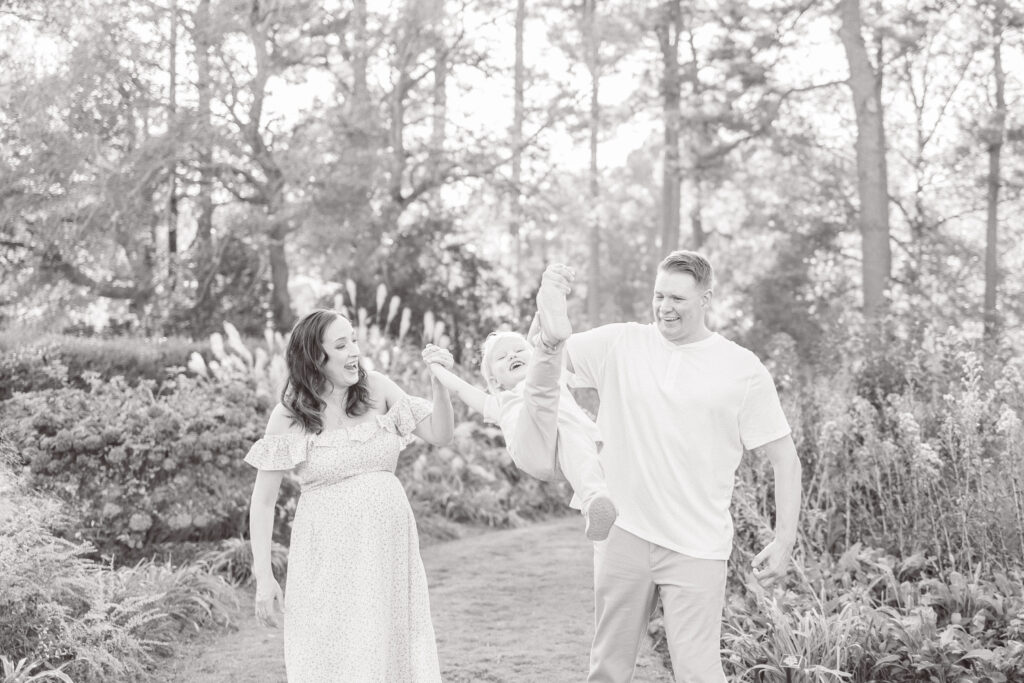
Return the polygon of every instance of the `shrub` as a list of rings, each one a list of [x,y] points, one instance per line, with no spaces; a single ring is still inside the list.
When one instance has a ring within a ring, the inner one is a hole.
[[[69,541],[53,535],[50,525],[61,522],[65,512],[56,501],[24,493],[9,471],[0,467],[0,495],[11,505],[0,510],[0,653],[4,658],[5,681],[62,680],[62,672],[79,683],[146,679],[160,658],[171,654],[184,632],[193,633],[205,628],[228,626],[234,595],[227,583],[196,566],[175,568],[146,561],[133,567],[115,569],[85,559],[94,550],[89,544]]]
[[[867,359],[854,357],[839,369],[816,374],[774,367],[776,378],[792,378],[779,390],[803,462],[804,506],[801,515],[802,540],[810,553],[841,554],[858,542],[881,547],[898,556],[921,554],[938,559],[947,568],[969,573],[977,567],[1019,568],[1024,551],[1024,463],[1019,456],[1024,444],[1024,368],[1018,360],[986,367],[971,341],[953,329],[945,333],[924,333],[924,341],[857,350],[870,355]],[[740,470],[734,505],[739,546],[749,550],[764,539],[755,539],[758,524],[770,529],[772,470],[765,463],[750,457]],[[882,364],[895,371],[871,390],[869,379]],[[1011,520],[1010,524],[994,524],[997,519]]]
[[[90,541],[102,550],[137,549],[163,541],[217,539],[238,535],[244,528],[253,470],[242,461],[247,450],[262,432],[268,408],[246,384],[216,383],[181,377],[163,388],[168,393],[154,394],[152,382],[132,387],[120,379],[94,383],[90,390],[69,388],[17,395],[5,403],[11,438],[21,463],[30,469],[30,485],[64,499],[74,512],[75,525],[63,529],[67,535]]]
[[[727,671],[741,680],[848,681],[855,683],[880,680],[910,683],[923,680],[973,680],[1014,681],[1024,676],[1024,603],[1020,574],[966,577],[952,570],[939,570],[936,562],[920,556],[901,560],[878,549],[856,546],[837,560],[825,557],[803,566],[799,562],[786,587],[768,593],[754,585],[733,591],[726,606],[723,646]]]
[[[59,388],[67,383],[68,369],[60,359],[58,347],[53,344],[44,344],[0,352],[0,401],[5,400],[17,392],[25,392]]]
[[[31,391],[55,388],[67,383],[79,388],[88,388],[90,374],[94,373],[104,381],[120,375],[132,387],[145,379],[161,383],[177,374],[168,368],[185,368],[191,353],[207,350],[207,344],[175,338],[158,340],[127,338],[122,337],[109,339],[55,335],[29,336],[16,332],[0,333],[0,400],[8,398],[16,391]]]

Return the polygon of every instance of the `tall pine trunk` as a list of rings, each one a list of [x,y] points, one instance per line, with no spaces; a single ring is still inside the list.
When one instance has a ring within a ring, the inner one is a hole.
[[[1003,12],[1004,0],[996,0],[993,21],[993,76],[996,108],[987,134],[988,140],[987,217],[985,259],[984,322],[984,335],[987,340],[994,340],[998,333],[999,320],[997,309],[997,298],[999,277],[998,264],[998,229],[999,215],[998,208],[1001,183],[1001,153],[1004,139],[1007,110],[1005,98],[1005,75],[1002,58]]]
[[[210,11],[210,0],[199,0],[196,13],[196,33],[195,37],[198,99],[198,119],[200,148],[199,153],[199,194],[198,198],[199,210],[197,226],[197,244],[202,251],[211,250],[213,206],[212,194],[214,175],[213,165],[212,134],[210,53],[212,40],[212,31]]]
[[[850,74],[849,83],[852,93],[857,126],[856,149],[858,194],[860,202],[859,222],[862,239],[862,288],[864,312],[870,317],[878,317],[886,308],[886,294],[891,274],[891,254],[887,180],[886,145],[884,126],[884,112],[881,100],[882,73],[870,61],[862,33],[863,25],[859,0],[839,0],[838,9],[841,21],[839,33],[846,53]]]
[[[178,11],[177,0],[170,0],[170,35],[168,57],[169,91],[168,104],[168,132],[170,140],[168,175],[167,222],[168,274],[169,285],[173,288],[176,276],[178,245],[178,224],[177,153],[178,126],[177,117],[177,53]]]
[[[442,172],[441,165],[444,156],[444,150],[446,142],[448,61],[447,50],[439,32],[434,50],[436,60],[433,71],[434,77],[430,158],[430,169],[431,183],[440,188]],[[432,216],[436,216],[440,203],[440,192],[434,194],[434,200],[430,202],[429,210]],[[438,20],[438,31],[440,31],[440,20]]]
[[[588,227],[588,265],[586,306],[590,326],[600,324],[602,287],[601,274],[601,225],[597,209],[600,192],[598,158],[598,137],[600,126],[600,115],[599,94],[600,74],[599,51],[600,41],[597,18],[597,0],[584,0],[587,69],[591,77],[591,89],[589,123],[589,149],[590,155],[589,178],[589,189],[590,223]]]
[[[524,93],[525,85],[524,40],[526,9],[526,0],[517,0],[515,19],[515,47],[513,119],[511,134],[512,162],[511,193],[511,218],[509,226],[509,232],[514,252],[514,281],[513,298],[517,302],[521,296],[522,266],[522,238],[521,234],[523,221],[522,190],[522,154],[524,119]]]
[[[681,122],[678,47],[681,24],[680,0],[667,0],[661,6],[655,29],[662,55],[663,67],[661,90],[664,125],[664,138],[661,225],[661,246],[663,253],[678,249],[680,233],[681,176],[679,140]]]

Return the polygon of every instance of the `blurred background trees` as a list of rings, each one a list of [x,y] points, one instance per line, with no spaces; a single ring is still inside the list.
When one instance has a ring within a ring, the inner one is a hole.
[[[899,4],[843,0],[824,5],[734,0],[660,3],[455,0],[380,3],[243,0],[159,0],[135,3],[90,0],[80,3],[7,2],[0,11],[0,114],[4,136],[0,162],[0,314],[4,323],[109,332],[112,324],[144,334],[203,336],[229,318],[254,337],[267,325],[284,331],[306,307],[330,302],[349,278],[368,294],[381,282],[410,304],[436,310],[453,330],[475,329],[478,319],[522,324],[541,268],[554,259],[577,266],[580,298],[575,315],[585,324],[644,315],[652,265],[677,246],[705,250],[720,267],[718,326],[761,339],[786,331],[806,354],[838,317],[859,310],[874,318],[911,311],[928,319],[983,328],[990,340],[1015,327],[1020,317],[1020,228],[1011,218],[1021,209],[1021,8],[1001,0]]]

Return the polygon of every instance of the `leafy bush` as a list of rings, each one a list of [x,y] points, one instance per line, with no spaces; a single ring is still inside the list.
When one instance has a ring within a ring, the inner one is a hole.
[[[15,392],[25,392],[59,388],[67,383],[68,369],[60,359],[58,349],[54,344],[47,344],[9,350],[0,353],[0,401],[10,398]]]
[[[228,539],[244,535],[253,473],[243,461],[244,453],[262,433],[270,407],[276,402],[283,358],[283,338],[266,339],[267,352],[249,349],[231,325],[225,325],[226,339],[216,335],[210,341],[213,359],[193,358],[188,364],[200,376],[167,381],[158,390],[152,381],[133,386],[118,378],[103,382],[93,374],[89,389],[65,387],[17,395],[4,404],[21,465],[29,466],[33,487],[62,497],[75,511],[76,524],[63,530],[66,536],[88,540],[105,552],[141,554],[167,542]],[[563,510],[569,494],[565,487],[537,482],[520,474],[512,465],[498,431],[467,419],[465,406],[457,406],[462,421],[455,444],[442,450],[418,442],[401,458],[398,472],[418,513],[449,522],[507,526]],[[363,317],[359,328],[366,364],[387,373],[410,394],[430,398],[430,375],[421,363],[419,349],[383,335]],[[278,508],[277,540],[286,543],[296,502],[297,482],[287,476]],[[432,524],[423,518],[420,525],[443,536],[453,530],[442,520]],[[443,334],[441,325],[431,324],[434,334]]]
[[[85,559],[94,551],[89,544],[65,540],[52,534],[51,525],[62,521],[65,512],[55,500],[25,493],[7,469],[0,466],[0,498],[7,504],[0,508],[0,645],[5,681],[64,680],[62,673],[81,683],[117,680],[145,680],[160,658],[171,654],[185,633],[229,625],[234,593],[224,581],[198,567],[174,567],[147,562],[131,567],[115,569]]]
[[[856,683],[878,680],[910,683],[925,680],[970,680],[1015,681],[1024,677],[1024,601],[1020,573],[967,577],[953,570],[942,571],[919,555],[902,561],[880,550],[857,545],[837,560],[825,558],[796,569],[786,589],[779,588],[770,594],[753,585],[733,592],[726,607],[723,640],[726,669],[739,680],[794,681],[849,681]]]
[[[102,550],[135,549],[170,540],[216,539],[236,536],[244,530],[253,470],[242,461],[247,450],[262,433],[269,405],[260,401],[250,386],[237,383],[217,383],[183,377],[163,386],[166,393],[154,394],[152,382],[133,387],[119,379],[103,382],[95,381],[89,390],[67,388],[17,395],[4,404],[11,437],[21,463],[30,469],[29,484],[68,502],[76,525],[62,529],[66,535],[90,541]]]
[[[161,383],[174,376],[167,368],[185,368],[191,353],[207,350],[207,344],[180,339],[144,340],[123,337],[108,339],[54,335],[30,336],[17,332],[0,333],[0,401],[9,398],[15,391],[33,391],[54,388],[67,383],[79,388],[88,388],[91,372],[106,381],[118,375],[133,386],[144,380],[152,380]]]
[[[940,333],[924,331],[919,338],[882,347],[851,340],[848,361],[827,372],[808,373],[780,352],[770,360],[803,464],[804,504],[801,519],[802,540],[809,554],[841,554],[857,543],[879,546],[898,556],[924,555],[938,559],[944,567],[968,573],[979,567],[1020,568],[1024,548],[1024,462],[1019,456],[1024,449],[1024,366],[1019,359],[986,365],[972,341],[955,329]],[[770,526],[771,468],[750,457],[740,471],[735,504],[739,547],[749,550],[764,540],[753,537]],[[996,519],[1011,520],[1010,524],[993,524]]]

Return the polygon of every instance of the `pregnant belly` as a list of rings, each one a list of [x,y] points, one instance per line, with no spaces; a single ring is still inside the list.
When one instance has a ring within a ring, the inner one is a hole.
[[[410,525],[415,532],[413,516],[404,488],[394,474],[382,471],[353,476],[332,484],[301,492],[292,528],[292,551],[297,543],[307,543],[335,545],[339,543],[346,546],[393,535],[407,536]]]

